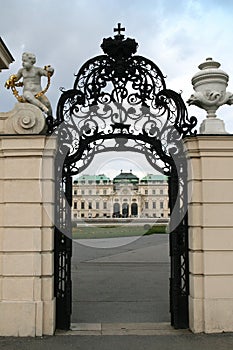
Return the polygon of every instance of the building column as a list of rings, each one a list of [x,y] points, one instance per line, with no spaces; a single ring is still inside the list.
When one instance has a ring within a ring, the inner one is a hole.
[[[0,140],[0,336],[32,336],[53,335],[55,328],[54,268],[53,263],[54,238],[53,221],[54,193],[54,160],[56,145],[54,137],[49,139],[45,136],[39,135],[17,135],[13,136],[1,135]]]
[[[214,136],[206,135],[199,135],[201,136],[192,137],[185,139],[185,144],[187,151],[188,165],[189,211],[190,287],[189,307],[190,327],[192,331],[196,333],[201,332],[209,333],[222,332],[233,332],[233,217],[232,213],[233,191],[233,135],[218,135]]]

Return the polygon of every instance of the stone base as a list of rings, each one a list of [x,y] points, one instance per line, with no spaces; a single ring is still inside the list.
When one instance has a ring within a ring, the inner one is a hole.
[[[225,129],[225,126],[224,121],[218,118],[212,117],[214,118],[208,118],[204,120],[201,124],[200,129],[200,134],[228,134]]]
[[[233,306],[233,298],[223,298],[205,299],[189,297],[189,308],[190,330],[194,333],[214,333],[233,332],[233,312],[232,314]]]
[[[55,299],[49,302],[35,301],[0,301],[0,336],[9,336],[32,337],[46,335],[53,335],[55,330]]]

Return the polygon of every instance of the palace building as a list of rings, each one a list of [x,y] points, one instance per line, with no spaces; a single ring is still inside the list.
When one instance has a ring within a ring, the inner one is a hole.
[[[131,172],[125,172],[121,171],[121,173],[111,180],[111,179],[103,174],[97,175],[83,175],[76,179],[73,184],[73,197],[72,218],[74,221],[81,218],[142,218],[168,218],[170,213],[168,205],[168,189],[167,176],[155,174],[150,174],[140,179]]]

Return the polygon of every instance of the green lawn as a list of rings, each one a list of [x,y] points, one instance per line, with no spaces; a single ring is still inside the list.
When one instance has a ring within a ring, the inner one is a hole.
[[[154,234],[158,233],[162,234],[166,233],[166,225],[155,225],[151,227],[148,225],[141,226],[125,225],[108,225],[98,226],[92,225],[90,226],[86,226],[74,227],[72,232],[73,234],[73,239],[103,238],[126,237],[135,236],[140,236]]]

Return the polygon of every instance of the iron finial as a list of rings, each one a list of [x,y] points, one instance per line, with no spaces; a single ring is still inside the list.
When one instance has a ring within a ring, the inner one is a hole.
[[[125,31],[125,28],[121,27],[121,23],[118,23],[117,28],[114,28],[114,32],[117,32],[117,36],[116,34],[115,37],[120,38],[125,38],[123,37],[125,36],[120,33]]]

